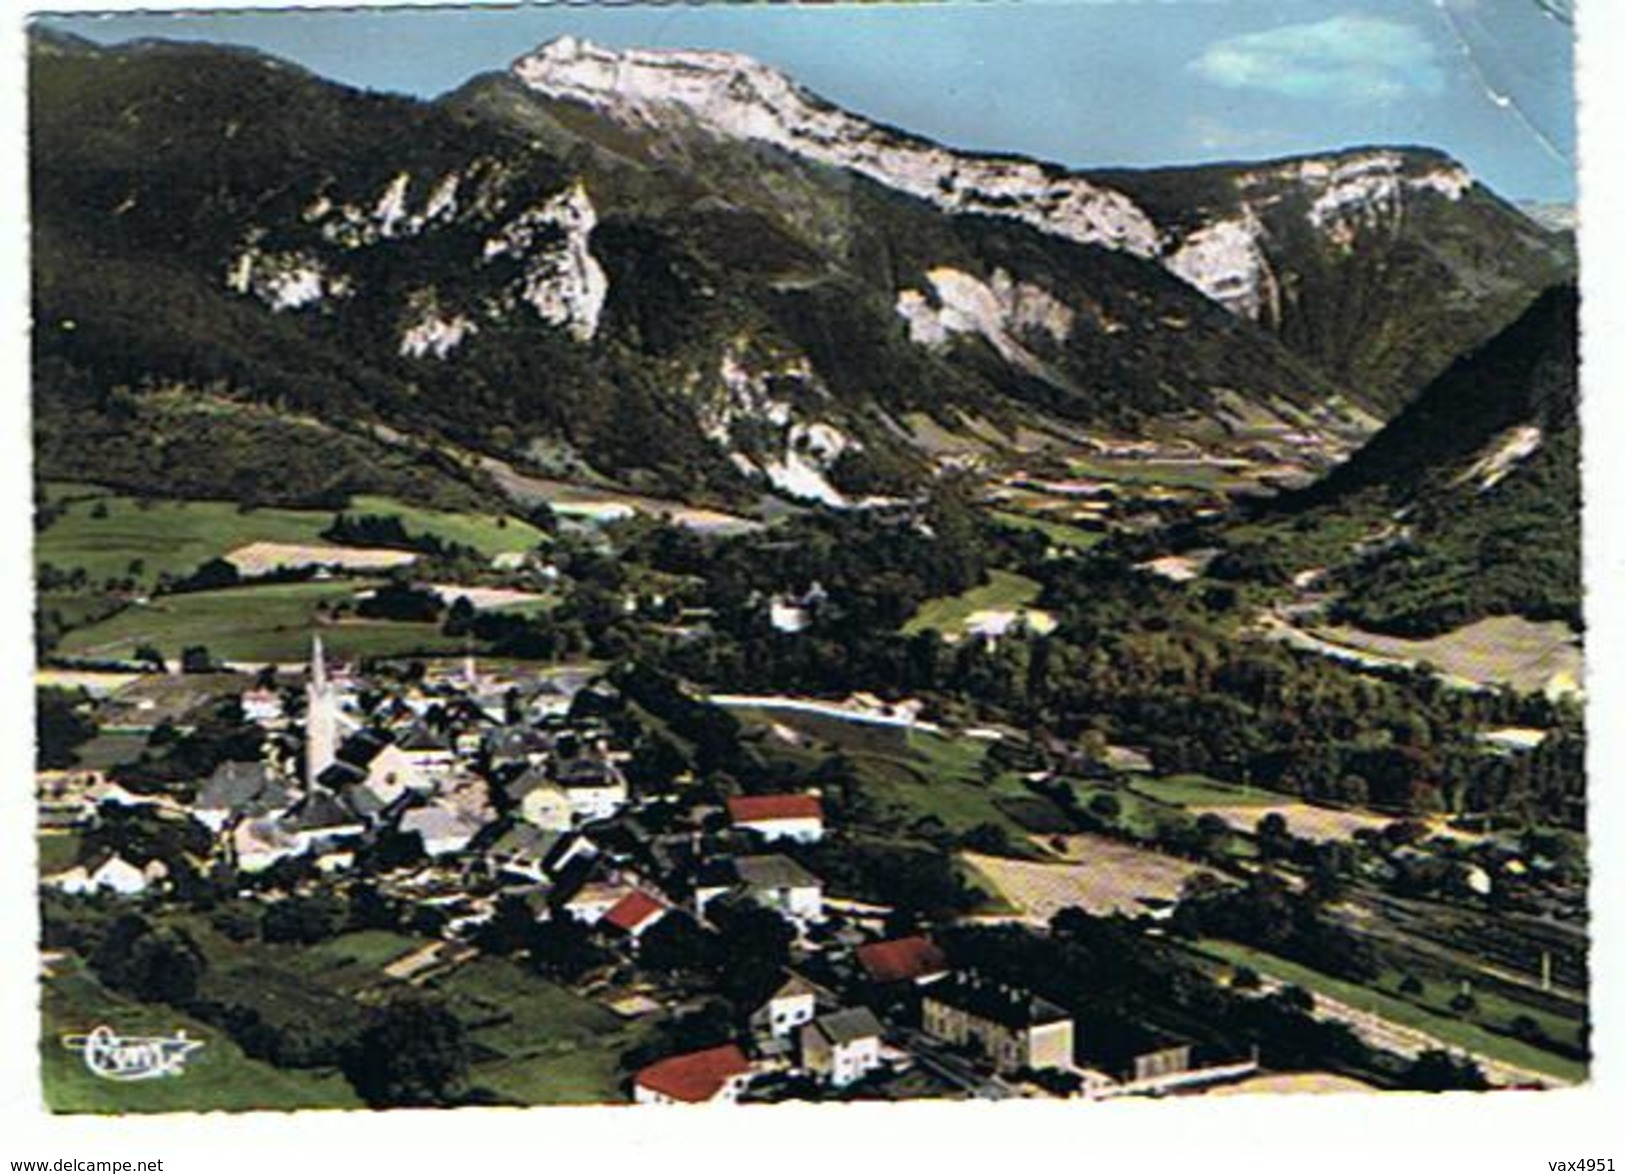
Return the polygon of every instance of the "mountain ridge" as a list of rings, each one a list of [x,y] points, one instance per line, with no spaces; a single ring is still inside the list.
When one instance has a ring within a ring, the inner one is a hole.
[[[911,437],[913,412],[953,426],[978,417],[1016,428],[1047,416],[1134,434],[1151,429],[1219,444],[1250,442],[1232,409],[1269,423],[1263,444],[1298,445],[1322,463],[1337,459],[1372,426],[1361,394],[1152,262],[1129,251],[1059,239],[1009,216],[953,213],[850,171],[812,163],[770,144],[738,143],[673,123],[639,130],[486,75],[433,102],[357,92],[259,54],[161,42],[78,51],[51,41],[31,62],[37,395],[45,436],[71,437],[61,412],[106,414],[114,398],[139,421],[146,387],[224,388],[248,402],[283,404],[343,428],[376,424],[549,472],[549,451],[639,489],[746,506],[760,492],[837,506],[919,488],[935,460]],[[47,443],[42,460],[68,459]]]

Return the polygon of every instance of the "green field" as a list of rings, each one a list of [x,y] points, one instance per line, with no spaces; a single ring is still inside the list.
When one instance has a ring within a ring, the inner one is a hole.
[[[38,856],[37,874],[46,876],[69,869],[77,862],[82,844],[79,832],[64,830],[47,833],[42,832],[36,837]]]
[[[890,834],[901,833],[918,820],[935,817],[952,833],[961,834],[984,823],[1002,827],[1016,844],[1025,843],[1026,832],[995,800],[1031,797],[1018,775],[1003,773],[985,780],[982,767],[990,744],[979,740],[789,711],[733,709],[742,720],[786,727],[822,744],[821,748],[795,748],[767,739],[761,744],[768,754],[807,766],[816,765],[829,750],[838,750],[852,762],[869,809],[863,818],[870,830]]]
[[[925,602],[903,628],[903,633],[911,635],[932,628],[947,635],[962,633],[966,621],[973,613],[985,610],[1014,610],[1033,604],[1040,592],[1040,585],[1028,577],[1002,570],[992,570],[988,583],[956,596],[943,597]]]
[[[342,1076],[330,1071],[282,1069],[248,1058],[226,1034],[166,1007],[135,1003],[107,990],[70,957],[57,964],[55,975],[42,981],[41,1075],[45,1102],[54,1112],[107,1114],[200,1111],[290,1110],[312,1108],[361,1108],[361,1103]],[[126,1035],[171,1035],[181,1030],[204,1045],[192,1053],[182,1076],[135,1082],[112,1082],[88,1072],[80,1055],[62,1046],[62,1037],[94,1028],[103,1023]]]
[[[412,506],[391,498],[363,495],[353,498],[346,512],[357,514],[395,515],[400,517],[406,530],[412,534],[430,534],[442,540],[470,547],[489,557],[502,553],[527,551],[548,541],[548,536],[522,519],[503,515],[460,513],[433,510]]]
[[[1067,784],[1080,806],[1087,810],[1092,800],[1101,795],[1110,795],[1117,801],[1119,809],[1115,824],[1119,827],[1145,837],[1153,836],[1157,828],[1157,816],[1164,806],[1158,802],[1127,788],[1069,780]]]
[[[471,1041],[490,1056],[471,1067],[470,1084],[524,1104],[588,1104],[625,1101],[619,1057],[642,1040],[647,1029],[625,1022],[604,1008],[503,959],[483,957],[459,969],[434,986],[448,996],[452,1008],[469,1027]]]
[[[136,761],[145,749],[148,735],[144,732],[117,730],[104,730],[93,738],[78,747],[75,752],[81,767],[94,770],[107,770],[114,766]]]
[[[1080,550],[1089,548],[1101,542],[1106,536],[1103,532],[1086,530],[1066,523],[1006,510],[992,511],[992,515],[999,523],[1012,528],[1030,530],[1043,534],[1054,545]]]
[[[65,656],[128,658],[140,644],[153,644],[171,661],[190,645],[203,645],[218,659],[255,662],[293,662],[307,656],[312,633],[317,630],[316,604],[337,602],[370,585],[366,582],[333,580],[264,585],[160,597],[145,606],[134,606],[102,622],[66,634],[58,650]],[[357,621],[322,625],[320,630],[328,651],[341,658],[400,655],[429,651],[452,655],[462,651],[462,641],[442,636],[437,625]]]
[[[1435,1011],[1396,992],[1340,980],[1277,956],[1229,942],[1207,939],[1190,948],[1198,954],[1233,966],[1244,965],[1265,976],[1293,984],[1400,1025],[1423,1031],[1450,1045],[1506,1063],[1575,1083],[1587,1077],[1587,1065],[1487,1029],[1479,1024],[1444,1011]],[[1498,1020],[1496,1012],[1509,1018],[1525,1008],[1504,1000],[1482,1001],[1477,1016]],[[1392,980],[1381,985],[1391,988]]]
[[[144,563],[136,583],[150,587],[162,571],[183,576],[208,560],[255,541],[314,543],[332,520],[332,513],[281,509],[258,509],[246,512],[226,502],[142,501],[107,491],[89,499],[74,497],[65,514],[37,537],[35,561],[62,569],[84,567],[93,583],[130,575],[132,559]],[[92,516],[99,509],[105,509],[106,518]]]
[[[1075,475],[1128,485],[1206,490],[1218,491],[1226,479],[1225,470],[1198,462],[1160,461],[1155,462],[1101,457],[1072,456],[1067,459],[1068,466]]]
[[[244,510],[229,502],[140,499],[85,485],[53,483],[46,487],[47,500],[68,503],[65,513],[37,537],[35,560],[61,569],[84,568],[93,584],[132,575],[140,586],[151,587],[160,572],[187,575],[201,563],[256,541],[315,543],[333,521],[334,511],[266,508]],[[398,515],[409,533],[426,534],[471,547],[488,556],[529,549],[547,540],[542,532],[518,518],[428,510],[385,497],[359,496],[345,510],[352,514]],[[142,561],[139,574],[130,570],[133,559]]]
[[[1130,786],[1131,790],[1155,801],[1180,807],[1239,806],[1268,806],[1282,803],[1287,796],[1254,788],[1243,788],[1201,775],[1188,774],[1156,778],[1136,778]]]

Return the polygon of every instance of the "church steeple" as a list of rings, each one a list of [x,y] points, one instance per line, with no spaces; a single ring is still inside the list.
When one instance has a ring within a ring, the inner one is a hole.
[[[337,719],[338,700],[335,689],[328,678],[322,641],[318,634],[312,638],[310,675],[307,691],[306,722],[306,789],[314,788],[319,778],[336,759]]]

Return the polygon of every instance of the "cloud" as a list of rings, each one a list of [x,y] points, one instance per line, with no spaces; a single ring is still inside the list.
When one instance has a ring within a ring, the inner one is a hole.
[[[1313,23],[1295,24],[1229,38],[1213,43],[1189,68],[1209,82],[1231,89],[1263,91],[1294,99],[1318,99],[1352,103],[1394,100],[1408,96],[1438,94],[1445,86],[1434,45],[1414,25],[1372,16],[1344,15]]]

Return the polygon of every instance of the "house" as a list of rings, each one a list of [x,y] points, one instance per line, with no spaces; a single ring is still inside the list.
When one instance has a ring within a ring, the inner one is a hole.
[[[569,830],[573,823],[575,811],[570,794],[562,787],[548,778],[545,771],[538,767],[531,767],[509,782],[503,789],[522,821],[544,830],[563,831]]]
[[[947,959],[943,951],[927,938],[916,935],[907,937],[868,943],[857,948],[855,957],[869,981],[881,986],[904,983],[923,985],[936,981],[948,973]]]
[[[494,768],[517,764],[540,766],[545,764],[555,741],[549,733],[528,726],[510,725],[487,731],[482,738],[483,750]]]
[[[818,796],[809,794],[736,796],[727,801],[728,814],[735,829],[753,832],[770,842],[782,839],[805,843],[815,842],[822,838],[824,828],[821,804]]]
[[[340,842],[361,836],[366,830],[366,822],[333,794],[325,790],[316,790],[289,808],[282,822],[285,828],[300,838],[302,849],[313,847],[326,851]]]
[[[549,860],[566,837],[562,832],[545,830],[526,824],[517,824],[502,832],[485,850],[485,859],[495,872],[515,876],[534,883],[540,883],[547,879]]]
[[[817,1011],[819,988],[801,976],[792,974],[790,978],[771,995],[764,1004],[751,1015],[750,1024],[755,1033],[775,1039],[787,1038],[813,1019]]]
[[[262,725],[276,725],[282,722],[285,716],[285,711],[282,699],[277,690],[258,688],[242,693],[240,702],[244,717],[247,721]]]
[[[152,860],[144,867],[138,866],[113,853],[107,853],[56,875],[48,881],[63,892],[78,895],[105,892],[126,896],[133,896],[145,892],[152,884],[168,877],[168,868],[162,861]]]
[[[305,850],[304,840],[272,815],[239,821],[230,831],[230,852],[238,869],[250,873],[262,871],[282,859],[299,855]]]
[[[819,1017],[800,1027],[802,1065],[811,1074],[838,1088],[847,1086],[861,1079],[880,1066],[882,1025],[867,1007],[839,1010]]]
[[[633,886],[618,880],[587,881],[561,906],[566,913],[587,925],[595,925],[634,891]]]
[[[823,893],[821,880],[791,858],[775,854],[740,857],[734,860],[734,868],[748,895],[764,907],[773,909],[796,921],[819,921],[823,914]]]
[[[635,942],[650,928],[661,920],[670,910],[666,904],[642,890],[634,890],[622,898],[601,917],[601,923],[628,936]]]
[[[1063,1008],[1025,990],[973,973],[955,975],[931,985],[923,996],[923,1021],[925,1032],[950,1044],[978,1050],[999,1073],[1048,1068],[1070,1069],[1073,1065],[1074,1020]]]
[[[568,796],[572,811],[576,818],[582,822],[608,818],[627,803],[629,796],[628,785],[622,772],[612,763],[596,757],[580,757],[563,764],[557,770],[556,781]]]
[[[815,921],[822,918],[822,881],[796,862],[781,854],[737,857],[731,860],[713,860],[702,865],[694,886],[695,915],[703,918],[711,902],[727,894],[742,893],[761,905],[798,921]]]
[[[788,634],[794,634],[804,631],[811,625],[813,618],[812,609],[803,606],[793,596],[775,595],[769,601],[769,622],[776,631]]]
[[[1192,1045],[1187,1041],[1121,1018],[1105,1015],[1086,1018],[1083,1035],[1083,1056],[1090,1066],[1125,1084],[1156,1080],[1189,1072],[1192,1067]]]
[[[352,807],[370,819],[375,819],[408,794],[426,794],[433,790],[434,780],[414,764],[406,753],[397,746],[363,733],[347,741],[338,753],[338,760],[320,774],[318,781],[332,789],[344,791]]]
[[[419,771],[432,775],[443,773],[450,770],[456,764],[456,756],[449,739],[423,723],[418,723],[399,738],[396,744],[407,762]]]
[[[436,804],[431,804],[406,811],[399,823],[399,831],[403,834],[415,833],[420,835],[425,853],[432,857],[463,851],[483,825],[480,821],[466,813]]]
[[[737,1045],[728,1044],[703,1050],[666,1058],[640,1070],[633,1079],[633,1098],[637,1104],[702,1104],[735,1102],[749,1081],[752,1071],[749,1061]]]
[[[268,815],[285,809],[296,797],[292,784],[263,762],[226,761],[219,764],[200,789],[191,811],[194,818],[216,833],[235,820]]]

